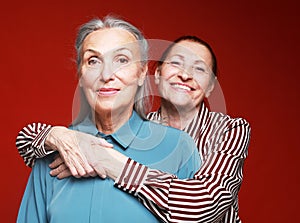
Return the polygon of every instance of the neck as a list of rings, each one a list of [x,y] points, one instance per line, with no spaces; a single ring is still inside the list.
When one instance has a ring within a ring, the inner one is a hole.
[[[94,114],[95,122],[97,129],[101,132],[105,134],[111,134],[117,131],[122,125],[128,121],[132,114],[132,110],[128,111],[118,112],[108,111],[110,112],[105,112],[101,111],[101,113],[96,113]]]
[[[175,106],[169,102],[162,99],[161,104],[161,113],[162,121],[166,123],[169,126],[179,129],[183,129],[192,121],[199,110],[199,106],[191,108],[187,108],[187,106],[181,107]]]

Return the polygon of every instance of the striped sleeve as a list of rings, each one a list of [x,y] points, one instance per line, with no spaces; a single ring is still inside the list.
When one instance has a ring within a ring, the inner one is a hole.
[[[121,189],[138,197],[145,207],[146,207],[165,222],[175,223],[184,222],[240,222],[238,214],[237,194],[240,188],[243,176],[243,165],[248,153],[248,147],[250,135],[250,128],[248,123],[243,119],[234,119],[223,123],[219,129],[208,129],[206,134],[214,132],[213,136],[206,140],[206,144],[201,152],[204,159],[203,165],[195,174],[193,179],[183,180],[179,179],[175,176],[158,170],[149,169],[129,159],[128,164],[124,169],[121,177],[116,180],[115,184]],[[134,177],[127,174],[134,172]],[[137,173],[142,170],[145,174]],[[131,179],[124,183],[124,179]],[[141,182],[143,185],[136,185]]]
[[[19,153],[27,166],[32,167],[36,158],[41,158],[47,155],[48,154],[54,152],[52,151],[46,151],[44,144],[46,138],[52,126],[47,124],[37,123],[31,123],[24,127],[18,134],[16,140],[16,146],[18,150]]]

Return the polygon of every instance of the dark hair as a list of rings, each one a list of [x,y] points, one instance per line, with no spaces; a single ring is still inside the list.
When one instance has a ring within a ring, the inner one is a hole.
[[[184,35],[186,36],[182,36],[173,41],[173,43],[169,45],[162,55],[157,65],[158,65],[159,68],[162,65],[166,58],[169,53],[175,44],[185,40],[195,42],[200,44],[206,47],[209,51],[211,55],[212,63],[212,71],[215,77],[216,76],[217,76],[218,69],[217,66],[217,60],[214,52],[213,51],[212,47],[205,41],[196,36],[188,35]]]

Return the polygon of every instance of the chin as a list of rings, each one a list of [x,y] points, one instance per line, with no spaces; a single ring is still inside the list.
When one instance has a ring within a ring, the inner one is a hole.
[[[170,101],[174,106],[178,106],[182,107],[185,106],[189,106],[193,104],[191,101],[180,99],[173,99]]]

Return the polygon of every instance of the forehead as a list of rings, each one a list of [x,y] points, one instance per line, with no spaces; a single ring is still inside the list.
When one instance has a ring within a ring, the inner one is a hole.
[[[173,46],[168,56],[169,57],[176,55],[179,55],[187,59],[192,60],[201,60],[205,62],[206,64],[211,65],[211,54],[209,50],[203,45],[197,42],[192,41],[188,40],[183,40]]]
[[[102,29],[94,31],[88,35],[85,39],[83,43],[83,52],[87,49],[92,49],[98,51],[103,54],[118,48],[123,47],[129,48],[137,50],[136,45],[137,45],[137,41],[133,34],[123,29],[119,28],[104,28],[106,29]]]

